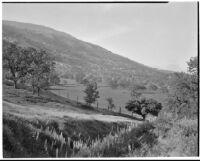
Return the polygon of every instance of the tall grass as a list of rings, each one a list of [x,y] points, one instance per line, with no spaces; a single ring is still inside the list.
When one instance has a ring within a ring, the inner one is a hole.
[[[38,138],[44,136],[48,136],[52,139],[45,139],[44,142],[44,147],[45,151],[49,154],[52,153],[56,153],[52,156],[59,157],[103,157],[105,149],[109,149],[111,147],[115,144],[117,144],[123,141],[122,139],[121,141],[121,136],[131,131],[132,129],[137,127],[137,123],[131,123],[125,128],[120,128],[118,127],[116,132],[114,133],[113,129],[112,131],[111,129],[110,133],[103,138],[100,138],[98,135],[96,139],[91,139],[90,136],[87,140],[82,140],[80,137],[80,133],[76,136],[79,136],[79,140],[74,140],[70,137],[64,137],[61,131],[59,134],[55,129],[48,126],[44,128],[41,128],[36,132],[35,137],[36,141],[40,141],[42,140]],[[52,149],[54,148],[55,150]]]
[[[61,129],[57,123],[51,121],[47,122],[35,120],[26,120],[15,117],[6,116],[4,119],[4,156],[23,157],[66,157],[121,157],[125,157],[141,148],[146,145],[150,147],[156,143],[156,136],[152,133],[153,125],[150,123],[139,124],[135,123],[128,123],[122,126],[118,123],[114,123],[110,126],[106,125],[108,127],[111,127],[109,132],[107,133],[102,125],[106,126],[99,123],[93,124],[94,129],[89,134],[87,129],[84,131],[76,129],[77,121],[72,127],[68,126],[68,125]],[[91,129],[89,122],[85,122],[84,127],[86,124]],[[80,126],[83,126],[83,123],[82,121]],[[95,129],[97,132],[93,133]],[[73,124],[69,122],[71,126]]]
[[[156,136],[152,132],[153,127],[151,123],[147,123],[140,125],[136,123],[127,123],[127,126],[123,128],[119,128],[114,132],[112,129],[109,134],[102,138],[98,136],[94,139],[89,138],[84,140],[80,138],[78,140],[74,140],[68,136],[63,136],[62,132],[58,133],[55,129],[48,126],[43,129],[41,128],[35,135],[36,140],[40,141],[42,140],[37,138],[43,135],[48,136],[52,139],[43,139],[45,151],[50,155],[54,157],[113,157],[126,156],[143,147],[146,145],[150,147],[156,142]],[[79,132],[78,136],[82,135]]]
[[[152,137],[150,142],[147,141],[147,139],[150,135],[149,136],[150,129],[152,129],[153,128],[150,123],[145,123],[147,124],[140,125],[133,123],[131,123],[125,128],[118,130],[116,133],[112,134],[111,133],[102,139],[103,140],[98,139],[94,140],[90,146],[86,146],[81,147],[77,154],[76,153],[75,157],[114,157],[125,156],[129,153],[134,151],[136,149],[142,147],[142,144],[146,144],[150,146],[151,143],[154,142],[156,137],[152,135],[154,137]]]

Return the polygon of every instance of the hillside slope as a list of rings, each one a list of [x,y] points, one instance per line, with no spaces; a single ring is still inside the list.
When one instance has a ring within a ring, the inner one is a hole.
[[[29,88],[14,89],[12,86],[8,86],[4,84],[3,87],[3,157],[15,158],[44,157],[73,157],[73,153],[77,151],[75,145],[81,145],[78,143],[86,143],[90,144],[96,139],[102,138],[122,128],[124,128],[130,123],[137,125],[143,123],[137,119],[120,116],[116,116],[109,114],[103,113],[95,109],[86,107],[82,104],[78,104],[72,101],[56,95],[44,90],[39,97],[33,95]]]
[[[99,46],[79,40],[72,36],[68,34],[63,32],[57,31],[48,27],[26,23],[22,23],[11,21],[3,21],[3,39],[10,41],[15,42],[22,46],[31,46],[40,49],[44,49],[48,51],[56,60],[57,68],[61,75],[65,74],[67,72],[73,73],[82,72],[86,74],[92,74],[98,77],[103,79],[109,76],[129,78],[131,76],[137,77],[142,80],[149,80],[153,82],[157,82],[159,80],[165,80],[168,76],[168,71],[163,71],[148,67],[144,65],[118,55],[111,52]]]

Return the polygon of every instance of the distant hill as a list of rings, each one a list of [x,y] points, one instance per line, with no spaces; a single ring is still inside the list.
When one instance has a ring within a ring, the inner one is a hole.
[[[66,73],[71,73],[73,74],[81,71],[86,74],[91,74],[101,78],[104,80],[107,77],[121,77],[128,78],[132,77],[136,78],[140,81],[144,81],[147,80],[156,83],[165,80],[169,77],[169,71],[155,69],[136,62],[127,58],[120,56],[109,51],[97,45],[79,40],[76,38],[66,33],[58,31],[48,27],[27,23],[16,22],[12,21],[3,21],[3,39],[13,42],[25,47],[29,46],[34,47],[38,49],[44,49],[48,51],[54,58],[56,62],[56,67],[58,72],[62,75]]]

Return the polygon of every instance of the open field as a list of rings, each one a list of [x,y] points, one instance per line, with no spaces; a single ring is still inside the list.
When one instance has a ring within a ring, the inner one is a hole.
[[[36,96],[32,94],[30,90],[24,89],[15,89],[11,86],[8,86],[4,85],[4,99],[3,97],[4,102],[3,103],[4,107],[3,112],[6,113],[11,113],[14,115],[20,115],[27,117],[37,117],[42,116],[43,119],[46,116],[50,118],[62,118],[67,117],[74,118],[82,120],[83,119],[94,120],[94,119],[102,121],[113,122],[122,121],[126,122],[127,121],[134,121],[129,117],[131,116],[126,117],[122,117],[119,113],[111,112],[106,110],[102,111],[97,109],[88,107],[83,104],[77,102],[63,97],[59,96],[47,91],[43,91],[41,95],[40,96]]]
[[[112,88],[99,83],[98,88],[98,89],[100,97],[98,100],[98,106],[101,108],[103,108],[107,109],[108,103],[106,100],[106,98],[111,97],[113,98],[114,103],[116,107],[114,110],[114,111],[118,112],[120,107],[121,107],[121,109],[122,113],[129,114],[131,113],[129,112],[124,108],[127,102],[131,99],[129,90],[120,88],[114,89],[112,89]],[[65,97],[76,101],[80,102],[84,103],[85,102],[84,100],[85,92],[84,94],[85,87],[84,85],[76,83],[75,81],[67,79],[68,84],[64,84],[52,87],[51,88],[51,92],[52,92],[63,97]],[[155,92],[141,91],[142,93],[142,97],[152,98],[163,104],[165,100],[166,96],[165,94],[159,92]],[[97,104],[92,105],[96,108]]]

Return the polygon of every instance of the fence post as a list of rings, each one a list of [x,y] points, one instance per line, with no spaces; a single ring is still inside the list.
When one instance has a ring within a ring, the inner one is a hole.
[[[119,107],[119,112],[121,115],[121,107]]]
[[[97,110],[98,108],[98,100],[97,102]]]

